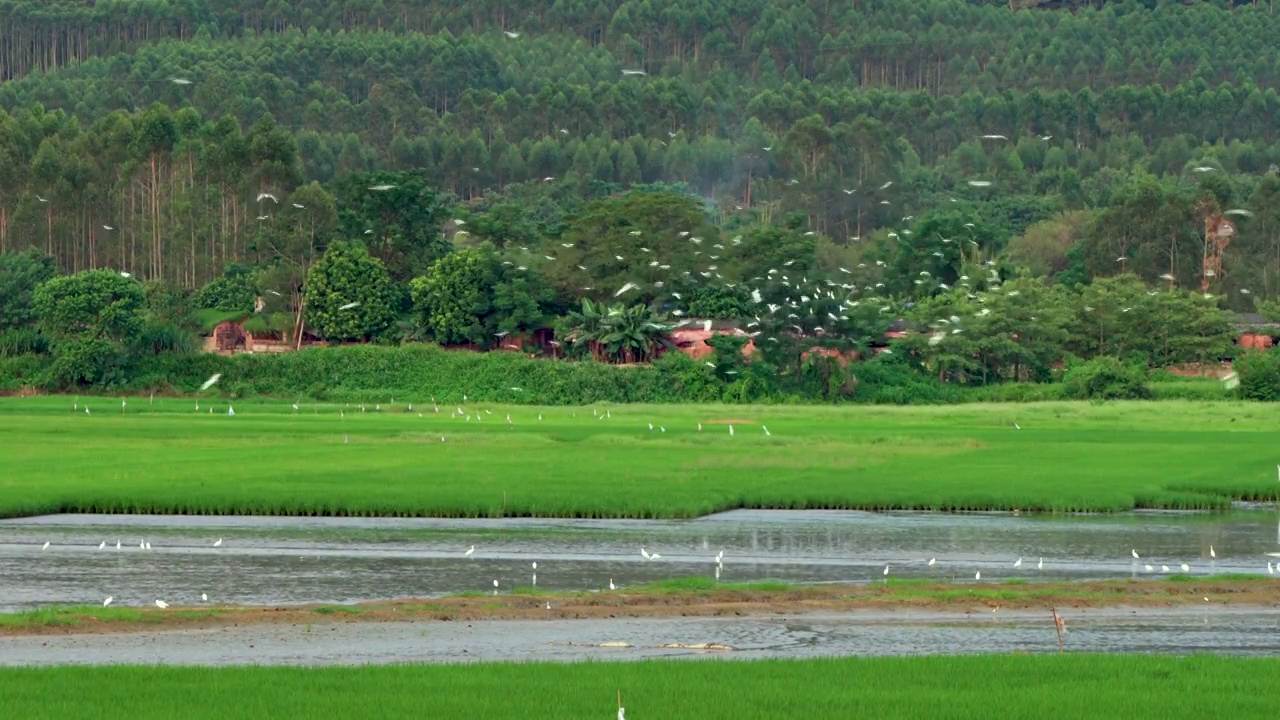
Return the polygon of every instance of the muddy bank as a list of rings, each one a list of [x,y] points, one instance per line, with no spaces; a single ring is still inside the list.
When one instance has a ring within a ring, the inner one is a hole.
[[[1056,653],[1059,647],[1051,616],[1038,610],[959,613],[901,609],[847,613],[741,617],[612,618],[554,622],[531,620],[349,622],[334,624],[283,624],[48,636],[0,637],[0,666],[44,666],[69,664],[258,665],[359,665],[368,664],[668,659],[673,660],[795,658],[858,655],[912,655],[978,653]],[[1073,609],[1064,611],[1066,652],[1147,653],[1184,654],[1206,652],[1252,656],[1280,655],[1280,617],[1272,610],[1220,605],[1205,607],[1187,606],[1159,609]]]
[[[492,595],[422,599],[409,598],[347,605],[254,606],[200,606],[120,610],[80,608],[4,616],[0,621],[0,636],[118,633],[141,630],[217,628],[262,625],[324,625],[412,621],[591,620],[626,618],[736,617],[851,613],[881,610],[908,610],[957,614],[1111,608],[1148,609],[1192,606],[1270,608],[1280,606],[1280,582],[1252,580],[1146,581],[1076,583],[932,584],[835,585],[778,590],[738,589],[672,592],[668,591]]]

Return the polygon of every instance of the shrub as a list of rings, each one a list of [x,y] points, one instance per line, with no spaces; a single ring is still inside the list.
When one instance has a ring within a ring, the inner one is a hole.
[[[55,347],[55,359],[39,384],[48,389],[59,390],[91,386],[103,388],[123,382],[121,373],[122,355],[110,341],[100,338],[82,338],[61,343]]]
[[[851,365],[850,369],[855,379],[855,388],[852,395],[854,401],[873,404],[949,404],[963,401],[963,394],[960,388],[942,383],[913,369],[903,360],[895,355],[882,355]]]
[[[1147,371],[1145,367],[1135,364],[1126,364],[1111,356],[1100,356],[1069,368],[1063,379],[1063,396],[1070,399],[1148,399],[1153,395],[1147,384]]]
[[[1248,351],[1233,364],[1239,376],[1241,396],[1247,399],[1265,401],[1280,400],[1280,351]]]
[[[13,357],[44,354],[48,351],[48,344],[45,338],[34,328],[11,328],[4,330],[0,330],[0,357]]]

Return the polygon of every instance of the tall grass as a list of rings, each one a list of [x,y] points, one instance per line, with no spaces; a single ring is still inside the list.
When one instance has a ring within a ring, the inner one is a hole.
[[[199,668],[114,666],[0,670],[0,708],[7,717],[37,720],[97,718],[222,720],[368,718],[471,718],[535,720],[600,720],[615,717],[619,691],[629,719],[682,718],[713,720],[877,718],[881,719],[984,720],[991,718],[1159,718],[1169,720],[1227,717],[1237,720],[1275,717],[1275,686],[1280,660],[1195,657],[1068,655],[813,659],[800,661],[596,662],[577,664],[498,664],[373,666],[313,669],[269,667]]]
[[[378,406],[303,404],[293,413],[289,401],[237,401],[231,418],[225,402],[162,399],[119,398],[0,398],[0,443],[6,450],[0,477],[0,517],[60,512],[486,517],[690,517],[733,508],[1115,511],[1143,507],[1222,509],[1234,499],[1276,500],[1275,441],[1280,419],[1265,406],[1240,403],[1048,403],[1032,405],[985,404],[940,407],[610,406],[608,419],[598,419],[591,408],[537,408],[468,403],[462,407],[471,420],[448,416],[460,403],[442,404],[438,415],[427,398],[408,396]]]

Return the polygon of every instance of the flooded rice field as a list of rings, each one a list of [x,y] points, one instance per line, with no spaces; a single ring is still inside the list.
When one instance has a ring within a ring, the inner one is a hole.
[[[534,585],[546,590],[589,590],[695,576],[734,582],[772,579],[804,584],[882,580],[886,564],[894,577],[916,577],[969,583],[980,570],[983,581],[1119,579],[1177,573],[1185,562],[1193,575],[1234,573],[1268,575],[1267,562],[1280,562],[1280,520],[1272,509],[1228,514],[1134,513],[1121,515],[1049,517],[984,514],[872,513],[824,511],[735,511],[687,521],[592,520],[428,520],[398,519],[60,515],[0,521],[0,612],[10,612],[57,604],[96,604],[111,595],[117,605],[148,606],[160,597],[172,604],[198,605],[203,593],[211,604],[268,604],[341,603],[486,591]],[[646,561],[640,548],[661,557]],[[724,550],[722,569],[714,560]]]
[[[897,611],[787,617],[575,620],[562,622],[530,621],[340,623],[309,626],[259,626],[51,636],[0,637],[0,665],[111,664],[244,665],[341,665],[421,662],[621,660],[651,658],[802,658],[845,655],[896,655],[1023,652],[1046,653],[1058,651],[1052,619],[1045,613],[933,613]],[[1280,614],[1220,607],[1210,609],[1148,610],[1099,609],[1067,612],[1066,648],[1071,652],[1216,653],[1252,656],[1280,654]],[[723,651],[662,647],[705,643],[729,647]]]

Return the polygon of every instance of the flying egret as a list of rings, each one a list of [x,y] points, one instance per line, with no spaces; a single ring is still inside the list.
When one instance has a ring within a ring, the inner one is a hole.
[[[626,76],[647,75],[646,71],[642,70],[630,69],[625,69],[621,71],[623,75]]]
[[[505,36],[511,39],[515,39],[520,37],[520,33],[509,31],[504,31]]]
[[[346,310],[354,308],[359,306],[361,302],[355,301],[354,302],[350,302],[343,305],[338,308],[340,310]]]
[[[200,386],[200,391],[206,390],[218,382],[223,375],[220,373],[216,373],[209,378]]]
[[[371,186],[367,189],[374,191],[385,191],[396,188],[396,186],[392,184],[381,184],[377,185]]]
[[[261,202],[265,199],[269,199],[278,204],[279,202],[277,198],[273,194],[264,192],[257,195],[256,200],[257,202]]]
[[[184,78],[172,77],[168,79],[173,83],[179,85],[188,85],[193,84],[191,80]]]

